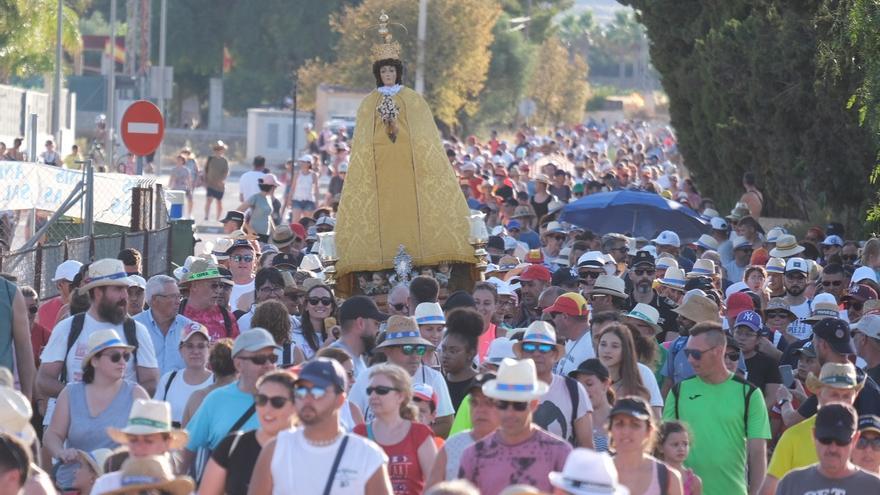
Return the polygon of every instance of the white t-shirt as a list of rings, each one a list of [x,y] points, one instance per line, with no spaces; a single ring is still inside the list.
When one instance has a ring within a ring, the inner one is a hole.
[[[233,311],[238,307],[238,299],[243,295],[250,292],[254,292],[255,288],[254,280],[252,280],[246,284],[234,284],[231,291],[230,295],[229,304]]]
[[[565,440],[572,438],[572,403],[565,377],[554,374],[548,392],[541,397],[539,405],[533,415],[533,422],[549,432]],[[578,401],[576,409],[576,418],[580,418],[592,411],[592,406],[585,388],[579,382],[573,381],[577,385]]]
[[[787,330],[789,334],[793,336],[799,340],[807,338],[812,335],[812,326],[802,320],[811,315],[811,300],[806,300],[805,302],[796,306],[791,306],[790,310],[797,316],[797,320],[790,323]]]
[[[173,371],[163,374],[159,381],[153,398],[157,400],[163,400],[167,402],[171,405],[172,417],[172,421],[180,423],[187,402],[192,394],[198,390],[205,388],[214,383],[214,376],[209,374],[208,378],[201,383],[193,385],[187,384],[183,377],[184,370],[177,370],[166,395],[165,390],[169,379]]]
[[[641,363],[637,363],[642,381],[649,392],[650,396],[650,405],[653,407],[663,407],[664,401],[654,374],[650,368]]]
[[[260,193],[259,184],[259,179],[266,175],[263,171],[252,170],[244,173],[239,179],[239,190],[245,201],[254,195]]]
[[[316,447],[306,442],[303,429],[281,431],[276,438],[274,454],[271,463],[273,494],[278,495],[301,494],[319,494],[323,493],[343,437],[328,446]],[[348,440],[334,477],[330,492],[335,495],[362,495],[369,480],[388,460],[381,447],[366,438],[353,434],[348,434]]]
[[[587,331],[578,339],[566,342],[564,355],[557,363],[554,368],[554,373],[560,375],[567,376],[570,372],[575,370],[581,363],[588,359],[596,357],[595,351],[593,347],[591,332]]]
[[[437,417],[442,417],[456,414],[452,404],[447,385],[441,373],[421,364],[412,379],[413,384],[425,383],[431,386],[438,397]],[[365,420],[367,422],[371,421],[374,417],[369,405],[369,399],[366,393],[366,389],[369,385],[371,368],[367,368],[363,373],[358,374],[354,384],[351,388],[349,395],[349,400],[357,405],[364,414]]]

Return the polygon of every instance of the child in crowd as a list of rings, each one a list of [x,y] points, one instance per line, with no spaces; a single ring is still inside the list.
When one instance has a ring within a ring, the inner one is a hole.
[[[683,463],[689,454],[690,444],[690,435],[684,424],[679,421],[666,421],[659,428],[655,454],[656,457],[680,472],[684,491],[682,495],[702,495],[702,480],[691,469],[684,467]]]

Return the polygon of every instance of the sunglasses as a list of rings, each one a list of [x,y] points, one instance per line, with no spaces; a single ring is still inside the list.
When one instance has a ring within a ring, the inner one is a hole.
[[[788,318],[790,314],[785,311],[767,311],[766,314],[767,319],[776,318]]]
[[[730,360],[731,361],[737,361],[740,359],[740,355],[741,355],[739,351],[733,351],[725,354],[726,359]]]
[[[858,259],[858,255],[841,255],[841,257],[842,261],[847,262],[854,262]]]
[[[308,396],[311,396],[313,399],[318,400],[325,396],[327,392],[326,388],[320,387],[308,387],[302,386],[296,388],[294,392],[296,398],[300,399],[304,399]]]
[[[35,306],[29,306],[28,310],[30,314],[36,314],[38,311],[38,306],[34,305]]]
[[[844,283],[841,281],[823,281],[822,284],[825,287],[829,287],[833,286],[834,287],[838,287],[842,285]]]
[[[403,311],[406,307],[407,306],[406,303],[398,303],[396,304],[391,304],[391,308],[392,307],[397,311]]]
[[[310,297],[307,302],[312,305],[318,305],[319,303],[325,306],[331,306],[333,300],[329,297]]]
[[[292,400],[288,397],[278,396],[274,396],[270,397],[264,394],[256,394],[254,397],[255,404],[259,407],[265,407],[268,402],[275,409],[281,409],[288,402]]]
[[[850,444],[852,440],[850,439],[845,440],[841,440],[836,438],[817,438],[820,444],[827,446],[833,444],[839,447],[844,447]]]
[[[654,276],[656,272],[654,269],[635,269],[634,272],[637,276]]]
[[[522,351],[525,353],[532,353],[539,352],[542,354],[546,354],[551,352],[555,350],[555,346],[550,344],[522,343]]]
[[[264,365],[269,362],[273,363],[276,362],[277,358],[274,354],[269,355],[258,355],[245,357],[243,356],[237,356],[241,359],[250,361],[254,364],[258,366]]]
[[[862,311],[865,303],[859,302],[848,301],[845,305],[845,306],[847,310],[851,309],[857,311]]]
[[[131,352],[115,352],[111,354],[106,354],[112,363],[119,363],[121,359],[127,362],[131,359]]]
[[[413,345],[410,344],[401,346],[401,349],[404,355],[408,355],[407,356],[415,354],[419,356],[424,356],[427,351],[427,346],[423,345]]]
[[[872,450],[880,452],[880,437],[875,437],[871,439],[864,437],[860,437],[856,444],[856,448],[862,449],[866,449],[870,447]]]
[[[368,396],[374,393],[378,395],[382,396],[386,395],[392,391],[399,391],[397,388],[385,386],[371,386],[366,388],[366,392]]]
[[[590,278],[591,279],[596,279],[603,274],[605,273],[603,272],[593,272],[585,271],[583,272],[579,272],[578,276],[582,279]]]
[[[229,258],[234,262],[251,262],[255,259],[253,255],[234,255]]]
[[[520,402],[501,400],[495,400],[494,403],[495,407],[499,410],[506,410],[512,406],[515,411],[521,412],[525,411],[528,407],[528,402]]]
[[[683,351],[686,357],[691,358],[697,361],[701,360],[704,354],[719,346],[716,345],[704,350],[691,349],[685,348]]]

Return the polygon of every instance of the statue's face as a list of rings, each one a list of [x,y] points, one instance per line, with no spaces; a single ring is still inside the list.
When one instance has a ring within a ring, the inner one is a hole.
[[[392,86],[396,83],[397,75],[396,67],[389,65],[384,65],[379,70],[380,78],[384,86]]]

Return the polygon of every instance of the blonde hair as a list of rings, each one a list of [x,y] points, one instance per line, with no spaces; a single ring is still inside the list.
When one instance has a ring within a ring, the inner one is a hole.
[[[861,258],[861,266],[870,266],[868,262],[872,258],[877,257],[880,253],[880,238],[873,237],[867,241],[862,249]]]
[[[400,394],[403,400],[400,405],[399,411],[401,418],[412,421],[415,421],[418,416],[418,409],[412,402],[413,395],[412,388],[412,380],[408,372],[401,367],[390,363],[382,363],[372,366],[370,374],[370,380],[379,375],[387,377]]]

